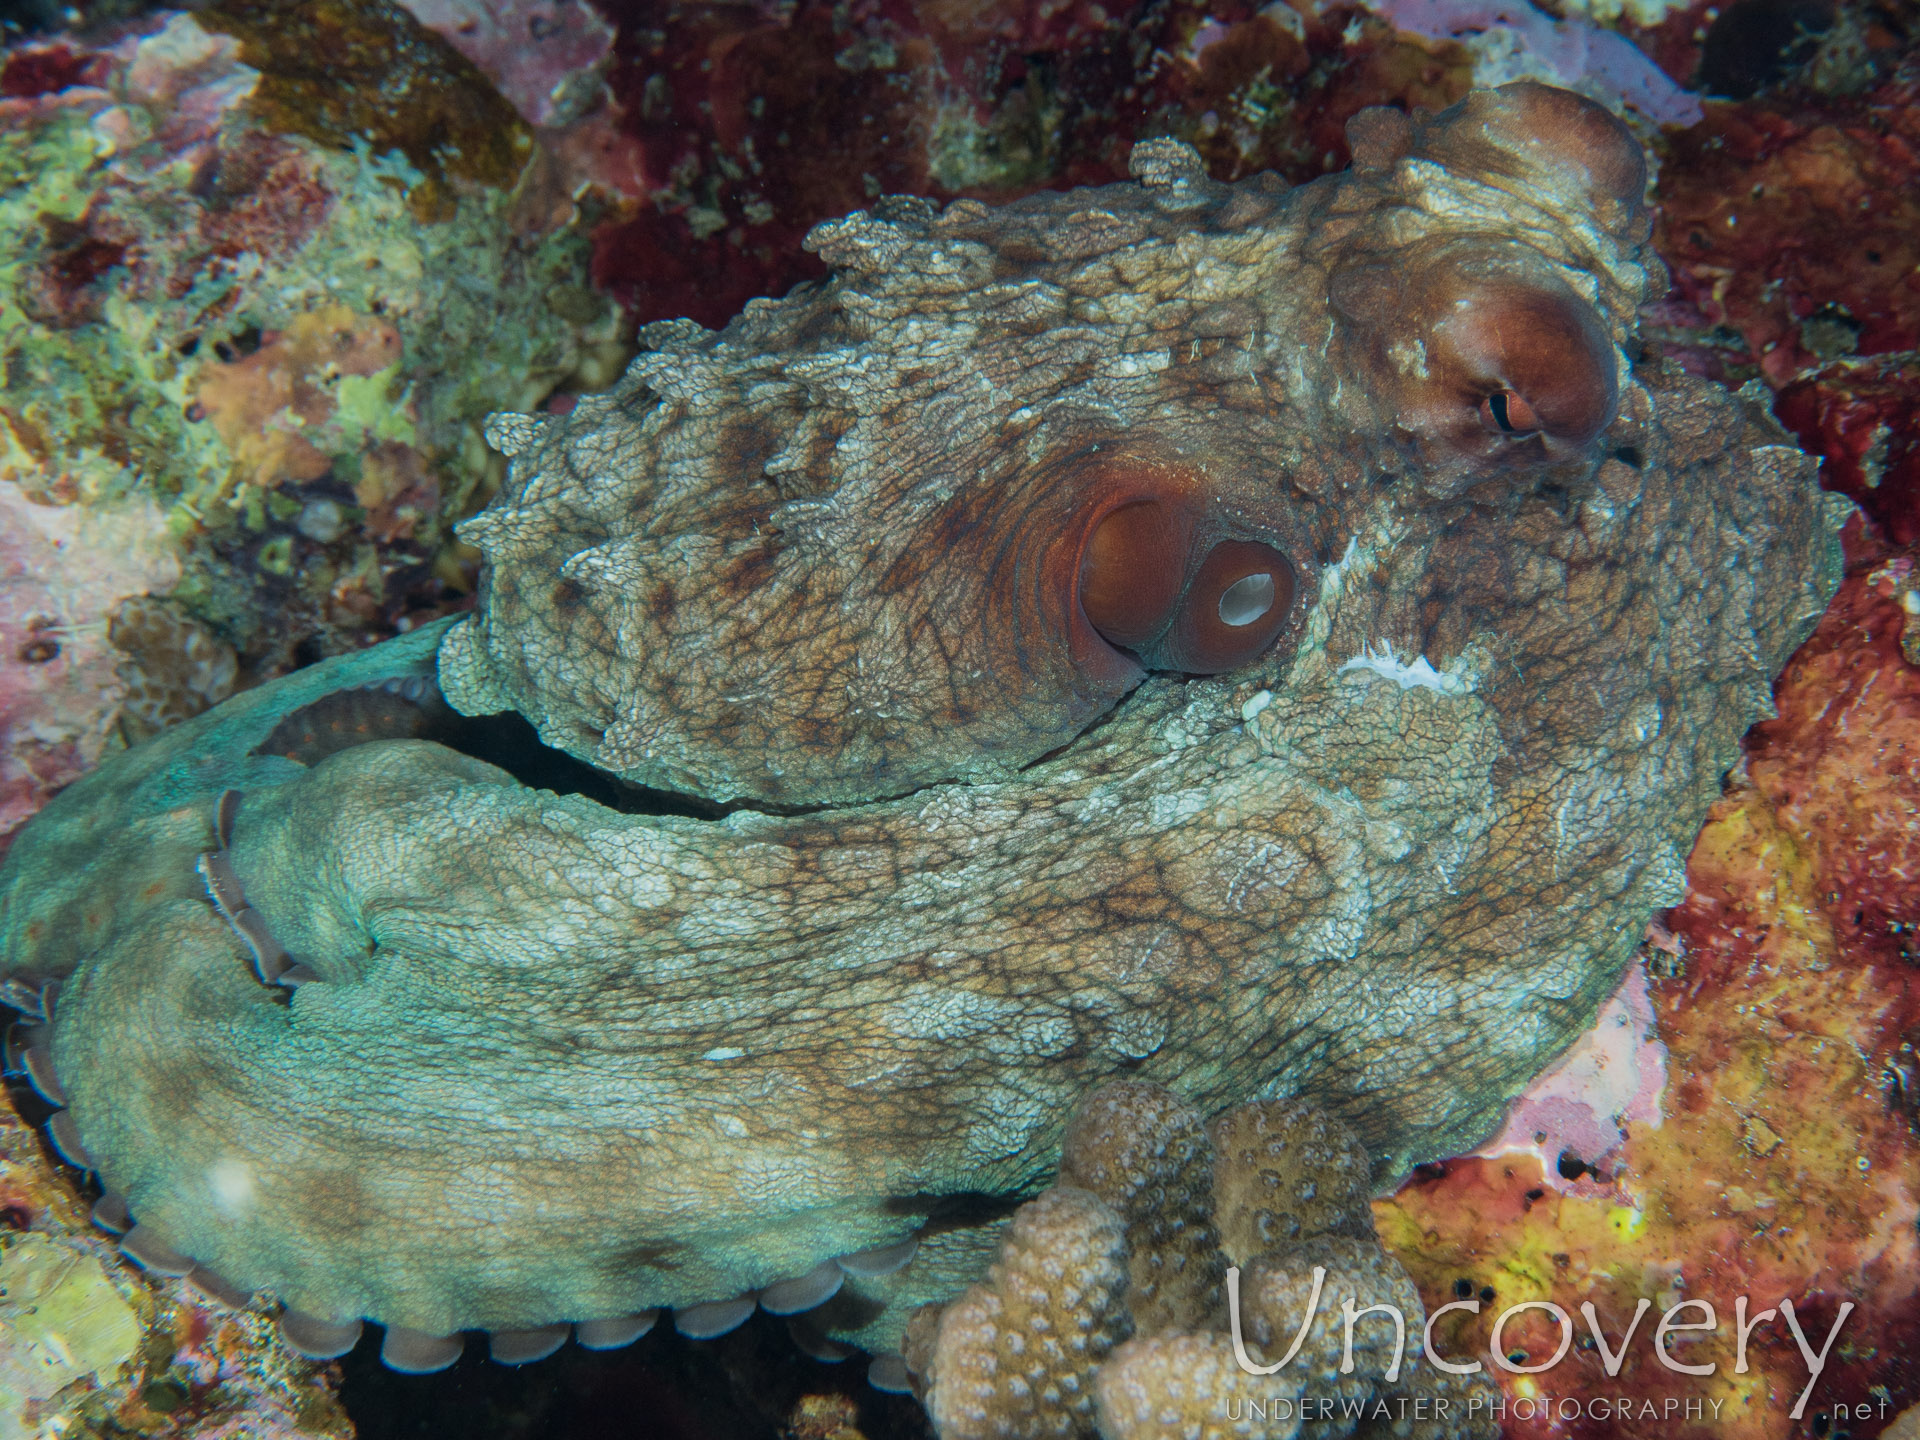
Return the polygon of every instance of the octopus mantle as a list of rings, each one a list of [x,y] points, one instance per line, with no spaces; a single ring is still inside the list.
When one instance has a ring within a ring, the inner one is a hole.
[[[1756,405],[1634,355],[1634,308],[1663,278],[1646,256],[1640,151],[1587,101],[1522,84],[1421,121],[1374,110],[1354,121],[1356,171],[1305,187],[1212,184],[1182,146],[1139,146],[1133,184],[989,207],[896,201],[815,232],[836,274],[719,332],[656,325],[626,381],[563,418],[505,417],[491,433],[516,459],[503,495],[471,530],[490,560],[479,611],[264,685],[106,764],[47,807],[0,871],[0,971],[48,1014],[25,1063],[65,1109],[55,1138],[99,1174],[134,1255],[287,1301],[294,1341],[319,1354],[369,1316],[413,1337],[594,1323],[603,1339],[654,1306],[794,1308],[841,1287],[819,1328],[884,1343],[908,1300],[951,1293],[989,1254],[997,1216],[1048,1179],[1075,1099],[1118,1072],[1176,1087],[1205,1113],[1256,1096],[1309,1096],[1353,1125],[1385,1177],[1484,1137],[1510,1097],[1592,1019],[1655,909],[1680,897],[1686,849],[1773,677],[1837,583],[1834,504]],[[1234,604],[1265,597],[1252,656]]]

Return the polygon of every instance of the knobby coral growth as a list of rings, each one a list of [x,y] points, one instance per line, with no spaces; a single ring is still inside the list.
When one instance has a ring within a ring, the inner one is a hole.
[[[1354,1132],[1315,1106],[1291,1100],[1257,1102],[1228,1111],[1208,1125],[1170,1090],[1140,1082],[1118,1082],[1087,1098],[1067,1130],[1057,1185],[1015,1213],[987,1278],[950,1302],[917,1311],[906,1332],[905,1367],[943,1440],[1020,1440],[1097,1434],[1107,1440],[1223,1440],[1229,1436],[1290,1440],[1311,1420],[1313,1434],[1489,1438],[1497,1433],[1491,1380],[1436,1370],[1420,1356],[1426,1314],[1411,1280],[1375,1237],[1366,1191],[1367,1157]]]

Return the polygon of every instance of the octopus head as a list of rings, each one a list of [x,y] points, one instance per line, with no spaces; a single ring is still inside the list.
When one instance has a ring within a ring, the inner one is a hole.
[[[1215,186],[1183,146],[1150,141],[1135,152],[1140,185],[1035,197],[1003,210],[899,200],[818,229],[808,243],[839,268],[827,286],[749,311],[723,333],[656,325],[623,385],[562,421],[506,420],[494,433],[517,457],[506,493],[464,532],[490,557],[481,610],[445,647],[441,677],[457,707],[525,713],[549,743],[638,784],[726,801],[808,805],[875,799],[935,782],[1005,780],[1110,714],[1149,675],[1280,674],[1301,639],[1305,598],[1377,502],[1373,477],[1404,474],[1418,495],[1447,498],[1494,479],[1518,499],[1532,477],[1590,472],[1629,371],[1619,343],[1659,265],[1641,255],[1643,160],[1625,128],[1592,102],[1521,84],[1426,119],[1370,110],[1354,119],[1355,172],[1288,197],[1268,181]]]

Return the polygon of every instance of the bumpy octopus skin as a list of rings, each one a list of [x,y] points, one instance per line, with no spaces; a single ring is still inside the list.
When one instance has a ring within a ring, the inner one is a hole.
[[[624,382],[564,417],[499,417],[491,434],[515,458],[505,491],[468,529],[489,560],[477,612],[265,685],[110,762],[51,803],[0,873],[0,935],[15,996],[58,979],[25,1063],[66,1108],[54,1135],[99,1174],[136,1257],[284,1299],[293,1343],[324,1354],[376,1319],[403,1367],[446,1363],[450,1331],[490,1328],[502,1359],[530,1357],[575,1321],[609,1344],[661,1305],[704,1334],[753,1308],[796,1310],[840,1286],[815,1329],[887,1344],[911,1302],[950,1295],[984,1263],[1007,1203],[1044,1185],[1074,1100],[1117,1072],[1178,1087],[1204,1112],[1263,1095],[1307,1095],[1352,1124],[1384,1177],[1480,1140],[1514,1092],[1592,1019],[1655,908],[1679,897],[1686,849],[1774,675],[1838,582],[1837,507],[1757,405],[1635,355],[1634,307],[1665,282],[1647,253],[1641,153],[1605,112],[1564,92],[1518,84],[1424,119],[1371,110],[1354,121],[1355,170],[1290,192],[1267,177],[1223,187],[1169,141],[1135,148],[1136,183],[988,206],[892,200],[813,233],[834,275],[714,332],[655,325]],[[499,744],[513,709],[553,748]]]

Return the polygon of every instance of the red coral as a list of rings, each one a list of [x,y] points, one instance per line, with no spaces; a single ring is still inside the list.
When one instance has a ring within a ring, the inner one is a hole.
[[[1707,29],[1719,8],[1712,0],[1693,0],[1690,4],[1669,13],[1656,25],[1647,27],[1634,24],[1626,14],[1620,17],[1617,28],[1678,85],[1694,90]]]
[[[1777,386],[1845,350],[1872,355],[1920,348],[1920,59],[1913,59],[1875,90],[1855,98],[1776,97],[1737,106],[1711,106],[1706,122],[1676,137],[1659,176],[1657,246],[1673,268],[1676,290],[1712,320],[1738,330],[1767,379]]]
[[[1914,1090],[1920,1082],[1920,944],[1920,672],[1901,653],[1913,563],[1883,555],[1858,567],[1777,684],[1778,715],[1748,737],[1746,775],[1716,804],[1689,860],[1687,898],[1667,916],[1666,960],[1651,992],[1670,1063],[1661,1124],[1636,1124],[1609,1168],[1616,1194],[1552,1185],[1533,1155],[1512,1154],[1431,1165],[1376,1211],[1383,1235],[1415,1276],[1430,1306],[1477,1293],[1487,1302],[1479,1316],[1452,1315],[1435,1330],[1443,1354],[1485,1357],[1492,1314],[1514,1302],[1550,1297],[1576,1318],[1590,1301],[1615,1343],[1642,1297],[1655,1301],[1617,1376],[1606,1375],[1594,1350],[1580,1346],[1539,1384],[1554,1397],[1630,1399],[1635,1420],[1508,1414],[1507,1436],[1636,1437],[1713,1434],[1720,1440],[1783,1440],[1808,1433],[1870,1435],[1920,1391],[1920,1287],[1916,1287]],[[1789,1297],[1817,1350],[1848,1300],[1855,1304],[1799,1422],[1790,1415],[1808,1368],[1779,1316],[1753,1333],[1748,1378],[1731,1374],[1731,1329],[1739,1296],[1757,1313]],[[1689,1378],[1658,1364],[1648,1340],[1661,1312],[1682,1298],[1713,1303],[1722,1328],[1684,1359],[1719,1363],[1712,1377]],[[1503,1346],[1541,1358],[1557,1345],[1557,1328],[1535,1312],[1504,1331]]]
[[[1823,455],[1822,484],[1855,500],[1897,546],[1920,543],[1920,357],[1908,354],[1836,363],[1785,387],[1776,398],[1775,413],[1808,450]]]
[[[9,53],[0,65],[0,98],[33,99],[78,86],[96,86],[102,83],[107,69],[106,56],[73,51],[63,43],[50,46],[22,48]]]
[[[1904,626],[1920,622],[1905,613],[1890,579],[1851,576],[1806,645],[1796,654],[1776,685],[1779,715],[1754,727],[1747,741],[1749,778],[1788,828],[1804,838],[1815,858],[1819,897],[1844,951],[1861,963],[1873,958],[1897,964],[1880,992],[1907,991],[1908,1006],[1902,1029],[1920,1022],[1920,849],[1920,671],[1906,661],[1900,644]]]
[[[799,250],[799,239],[816,220],[859,207],[881,190],[924,189],[925,171],[909,167],[907,146],[894,140],[918,128],[914,104],[930,52],[923,39],[895,65],[835,61],[859,40],[867,56],[892,29],[882,24],[851,31],[829,7],[808,4],[784,21],[745,7],[693,7],[660,29],[622,25],[610,81],[628,133],[641,145],[644,173],[668,178],[670,189],[636,217],[597,236],[594,275],[643,320],[687,314],[707,325],[723,325],[751,296],[781,293],[823,269]]]
[[[63,289],[78,292],[126,261],[127,246],[121,242],[83,234],[69,244],[54,251],[47,261],[47,270]]]
[[[609,79],[619,124],[642,153],[621,165],[659,188],[596,237],[595,276],[643,320],[683,315],[718,326],[753,296],[781,293],[822,270],[797,244],[813,223],[867,206],[882,192],[1005,200],[1035,190],[1120,180],[1134,139],[1170,133],[1194,142],[1221,179],[1273,168],[1298,182],[1346,165],[1345,119],[1379,102],[1444,107],[1469,88],[1470,60],[1462,46],[1401,35],[1365,9],[1183,0],[1150,8],[1008,0],[966,6],[803,0],[793,6],[605,7],[621,24]]]
[[[193,191],[207,203],[200,219],[200,233],[217,254],[231,259],[250,252],[272,261],[295,252],[324,222],[335,198],[318,177],[307,154],[277,137],[256,131],[244,131],[223,139],[211,153],[194,180]]]
[[[23,272],[20,289],[20,306],[34,319],[53,328],[70,328],[97,318],[105,296],[98,284],[110,271],[129,263],[130,238],[106,206],[95,203],[78,222],[49,213],[40,217],[45,245],[36,261]]]
[[[1764,919],[1770,909],[1789,910],[1788,888],[1804,884],[1812,910],[1791,919],[1801,943],[1821,952],[1819,969],[1836,963],[1872,978],[1860,990],[1873,998],[1853,1020],[1867,1034],[1876,1066],[1893,1062],[1903,1041],[1920,1033],[1920,671],[1902,654],[1902,632],[1916,622],[1902,604],[1913,564],[1902,557],[1887,565],[1862,565],[1849,576],[1814,633],[1792,659],[1775,686],[1778,715],[1755,726],[1746,740],[1746,773],[1754,803],[1762,805],[1784,838],[1784,849],[1755,845],[1760,860],[1707,843],[1743,792],[1735,791],[1717,807],[1690,867],[1690,895],[1667,919],[1689,954],[1688,1004],[1702,998],[1702,987],[1737,990],[1780,963],[1782,927]],[[1769,888],[1760,884],[1769,864],[1784,875]],[[1695,1083],[1711,1089],[1713,1069],[1697,1068]]]

